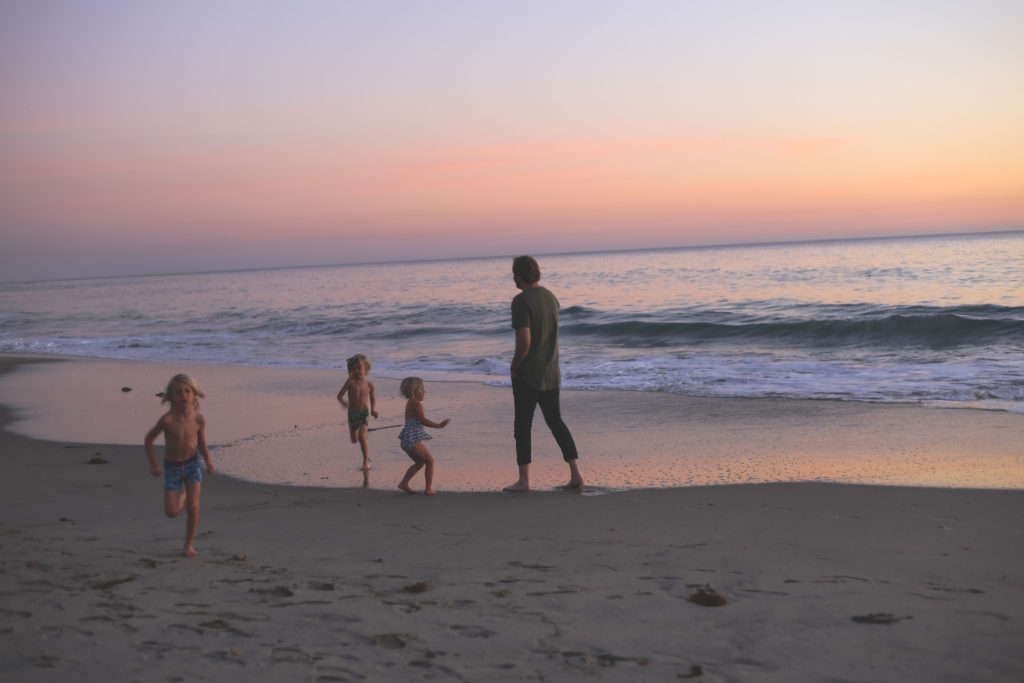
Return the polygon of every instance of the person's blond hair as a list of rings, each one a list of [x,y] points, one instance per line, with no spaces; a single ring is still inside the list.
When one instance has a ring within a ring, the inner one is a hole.
[[[193,402],[193,406],[197,411],[199,408],[199,398],[205,398],[205,395],[194,379],[186,374],[182,373],[174,376],[168,383],[162,398],[161,403],[170,403],[171,386],[176,382],[180,382],[190,387],[195,395]]]
[[[412,399],[414,394],[415,390],[424,386],[424,381],[418,377],[406,377],[401,381],[400,388],[400,393],[408,399]]]
[[[348,372],[351,374],[359,363],[365,365],[365,371],[367,374],[370,372],[371,364],[367,356],[363,354],[359,353],[347,359],[347,364]]]

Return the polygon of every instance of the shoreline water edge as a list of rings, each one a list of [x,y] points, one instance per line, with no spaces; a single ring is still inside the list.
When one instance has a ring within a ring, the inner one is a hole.
[[[648,392],[566,391],[562,407],[568,419],[582,424],[577,440],[590,472],[585,493],[592,495],[633,488],[665,488],[701,485],[807,481],[958,488],[1024,489],[1024,461],[1018,445],[1024,440],[1024,415],[1002,411],[822,400],[689,397]],[[335,371],[73,358],[0,356],[14,371],[0,377],[0,400],[16,408],[19,419],[9,428],[28,437],[77,442],[137,444],[162,410],[157,396],[171,376],[183,371],[195,376],[208,394],[201,407],[209,422],[208,439],[221,472],[247,481],[323,487],[391,488],[409,464],[397,440],[404,402],[395,379],[370,375],[377,385],[379,420],[370,420],[371,472],[361,472],[359,448],[350,443],[344,417],[334,397],[346,374]],[[436,435],[437,481],[441,491],[492,491],[515,470],[510,390],[469,382],[429,382],[431,410],[452,418],[452,425]],[[555,445],[538,438],[536,463],[538,488],[558,485],[562,464]]]

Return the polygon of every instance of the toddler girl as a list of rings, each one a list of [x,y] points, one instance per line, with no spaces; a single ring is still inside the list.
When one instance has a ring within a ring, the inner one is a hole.
[[[414,493],[409,484],[412,477],[421,469],[425,467],[425,495],[432,495],[436,493],[432,488],[434,461],[424,442],[433,438],[424,430],[424,426],[435,428],[444,428],[451,420],[446,419],[439,423],[433,422],[425,417],[422,403],[425,393],[424,381],[417,377],[407,377],[401,381],[400,392],[408,399],[405,410],[405,424],[398,437],[402,448],[414,462],[398,485],[400,489],[409,493]]]

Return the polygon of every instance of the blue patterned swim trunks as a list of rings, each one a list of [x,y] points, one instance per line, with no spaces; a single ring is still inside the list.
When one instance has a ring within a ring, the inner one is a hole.
[[[164,485],[165,491],[177,491],[182,489],[185,483],[189,483],[193,482],[197,483],[201,482],[202,478],[198,453],[189,459],[184,461],[164,461],[165,479]]]

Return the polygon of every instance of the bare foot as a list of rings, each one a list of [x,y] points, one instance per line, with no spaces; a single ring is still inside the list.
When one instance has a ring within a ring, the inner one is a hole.
[[[436,491],[432,489],[427,489],[424,491],[425,495],[436,495]]]
[[[399,489],[404,491],[410,494],[415,494],[416,492],[410,488],[407,484],[400,483],[398,486]]]
[[[184,557],[193,557],[198,555],[198,552],[191,546],[187,546],[184,550]]]
[[[524,483],[520,481],[518,481],[513,484],[505,487],[503,489],[504,492],[529,492],[530,490],[528,483]]]
[[[571,490],[578,489],[582,488],[583,484],[582,478],[573,478],[566,484],[560,486],[557,488],[564,490]]]

